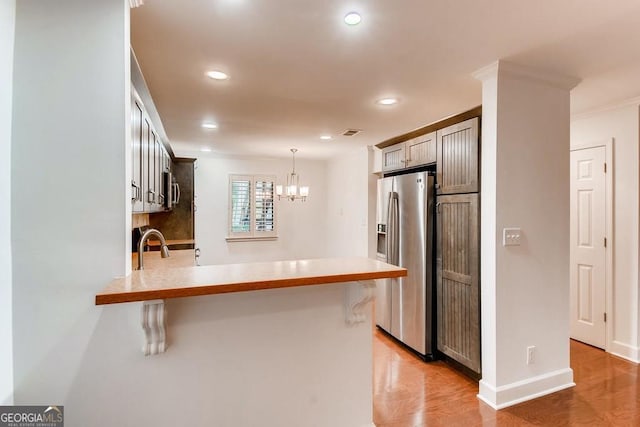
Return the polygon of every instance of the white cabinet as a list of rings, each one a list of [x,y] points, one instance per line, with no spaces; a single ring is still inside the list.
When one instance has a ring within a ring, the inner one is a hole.
[[[166,160],[168,156],[162,144],[160,144],[159,167],[159,173],[158,177],[159,179],[158,187],[160,195],[160,204],[164,210],[166,199],[166,191],[165,184],[164,173],[169,171],[166,164]]]
[[[132,96],[131,112],[132,148],[132,162],[131,191],[132,211],[135,213],[144,212],[143,191],[142,154],[142,124],[144,114],[142,104],[137,100],[135,96]]]
[[[143,177],[142,182],[142,190],[144,207],[143,208],[144,212],[149,212],[151,201],[149,197],[149,150],[150,128],[150,124],[146,115],[143,115],[142,128],[142,141],[141,146],[142,168],[142,173]]]
[[[154,133],[154,142],[153,169],[154,211],[163,211],[165,206],[164,176],[164,172],[169,172],[165,167],[165,156],[167,156],[166,151],[158,135]]]
[[[155,131],[151,130],[149,140],[149,172],[149,176],[148,199],[150,204],[149,208],[150,211],[154,211],[158,210],[159,199],[158,182],[158,173],[159,167],[158,163],[159,147],[158,137]]]
[[[148,204],[145,210],[148,212],[154,212],[163,211],[165,208],[164,173],[170,171],[166,166],[165,159],[168,155],[158,135],[151,125],[149,125],[148,165],[148,177],[147,198]]]
[[[408,168],[435,163],[437,159],[437,146],[436,133],[432,132],[385,148],[382,151],[382,168],[383,172],[388,172],[400,169]]]
[[[387,147],[382,150],[382,171],[385,172],[401,169],[405,167],[405,143],[400,143]]]
[[[164,172],[171,171],[171,160],[139,97],[132,87],[132,185],[132,211],[136,213],[143,212],[148,213],[161,211],[165,210]]]

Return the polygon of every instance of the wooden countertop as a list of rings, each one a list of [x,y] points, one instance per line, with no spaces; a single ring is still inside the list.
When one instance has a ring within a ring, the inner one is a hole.
[[[367,258],[328,258],[302,260],[233,264],[135,271],[125,278],[114,279],[104,290],[96,295],[95,301],[97,305],[152,300],[248,291],[378,279],[407,276],[406,269]]]

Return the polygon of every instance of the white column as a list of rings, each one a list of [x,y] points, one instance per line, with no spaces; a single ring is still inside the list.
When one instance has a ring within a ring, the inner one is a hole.
[[[12,85],[13,75],[13,49],[15,22],[15,0],[0,1],[0,58],[4,58],[0,64],[0,342],[3,346],[0,350],[0,405],[9,405],[13,403],[13,374],[12,289],[11,226],[11,158]]]
[[[476,72],[474,76],[483,82],[483,94],[481,198],[481,249],[482,253],[481,284],[482,358],[483,376],[478,397],[495,408],[500,408],[573,386],[573,374],[569,364],[569,94],[577,79],[559,76],[506,62],[499,61]],[[503,228],[521,228],[521,244],[517,246],[503,246]],[[533,362],[527,364],[527,353],[530,346],[535,346]]]

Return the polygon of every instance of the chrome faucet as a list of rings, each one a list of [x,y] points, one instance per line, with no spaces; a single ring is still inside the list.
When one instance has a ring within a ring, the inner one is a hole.
[[[144,233],[140,238],[138,245],[138,270],[143,270],[143,260],[144,246],[146,241],[149,237],[153,235],[157,237],[160,241],[161,245],[161,250],[160,250],[162,258],[167,258],[170,256],[168,247],[164,237],[160,231],[156,229],[151,228],[144,232]]]

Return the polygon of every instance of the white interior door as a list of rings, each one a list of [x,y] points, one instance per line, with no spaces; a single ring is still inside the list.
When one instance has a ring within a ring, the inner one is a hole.
[[[571,337],[597,347],[606,348],[606,338],[605,316],[606,308],[606,195],[605,174],[606,152],[605,146],[571,151],[571,183],[570,208],[571,222],[570,239],[571,243],[570,256],[571,267],[570,274],[570,283]]]

